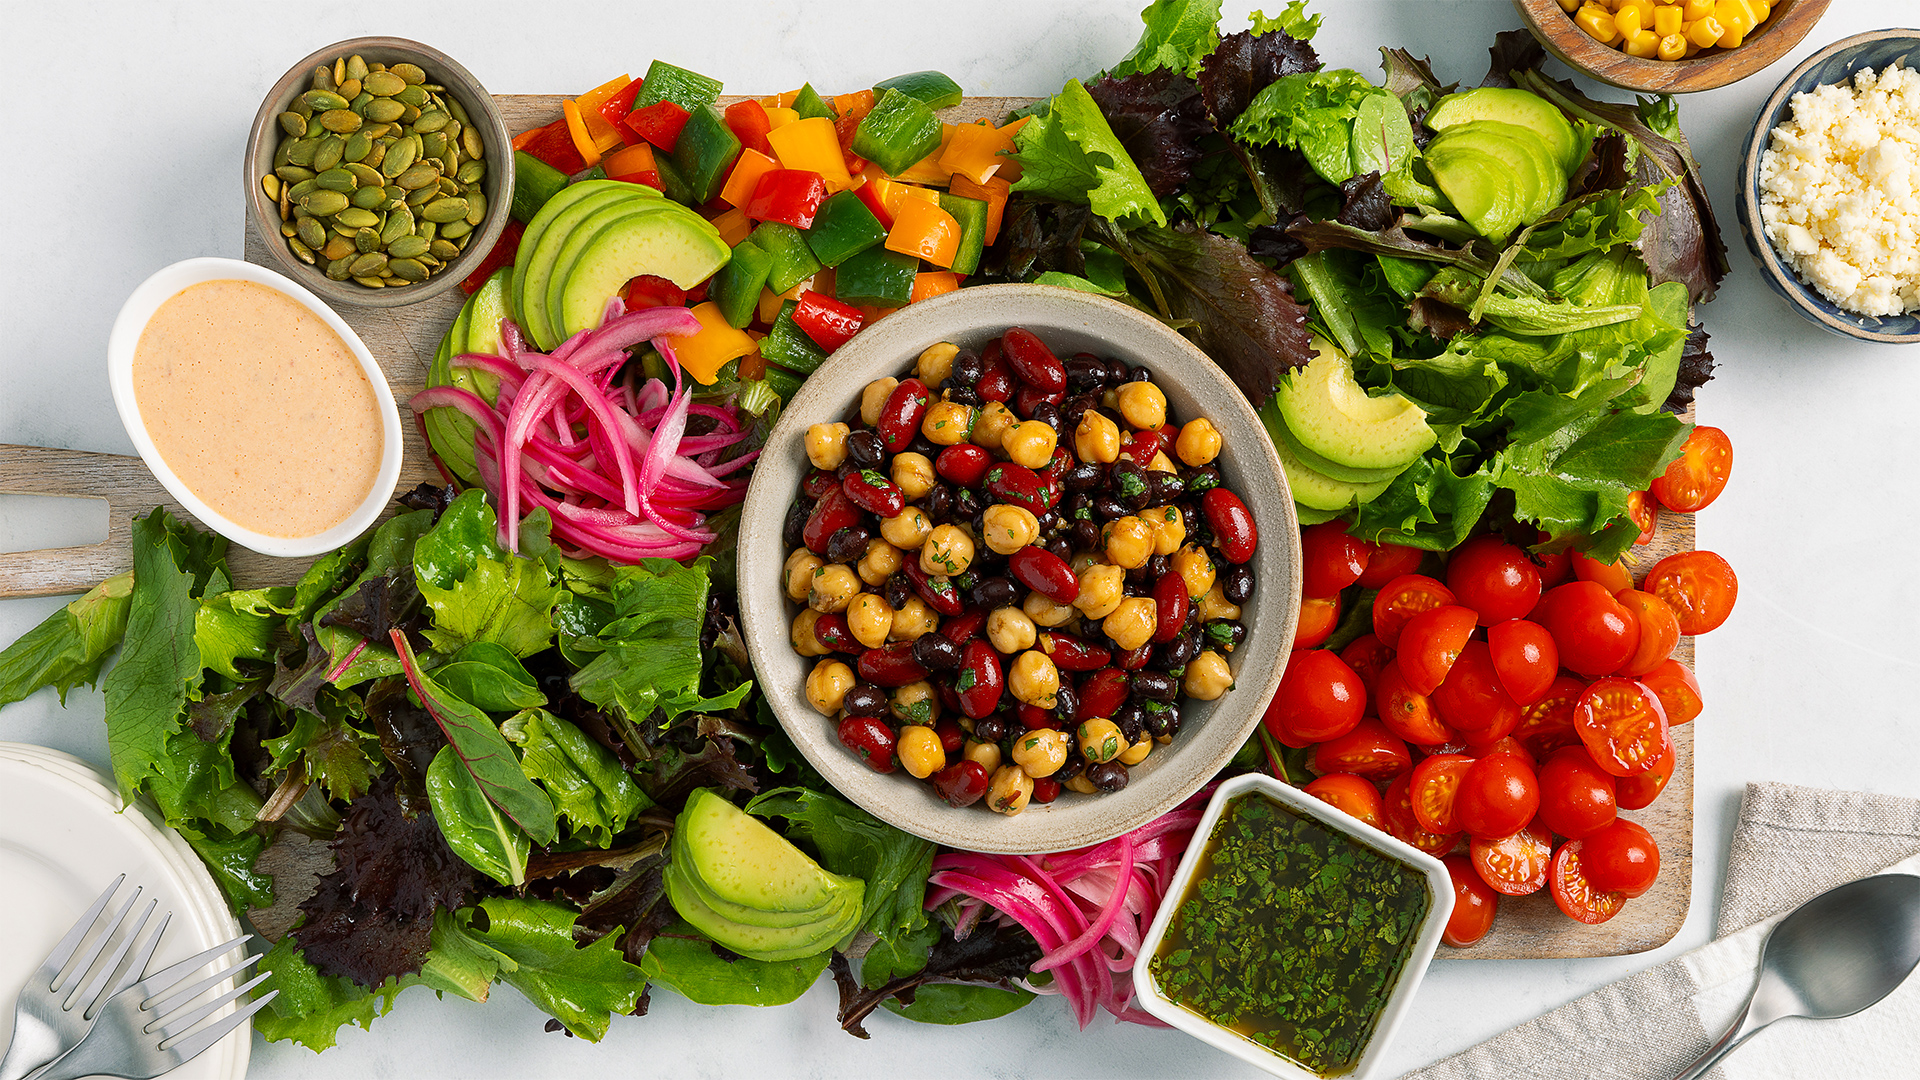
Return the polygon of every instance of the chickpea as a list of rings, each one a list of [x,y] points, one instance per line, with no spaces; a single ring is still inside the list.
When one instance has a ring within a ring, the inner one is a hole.
[[[810,608],[806,608],[801,610],[792,623],[790,634],[790,640],[796,652],[805,657],[815,657],[827,655],[832,651],[820,642],[814,632],[815,625],[820,617],[821,613]]]
[[[1091,764],[1103,763],[1115,759],[1127,745],[1117,726],[1111,720],[1103,718],[1093,718],[1082,722],[1076,732],[1078,745],[1085,760]]]
[[[904,725],[932,725],[939,720],[941,713],[941,703],[930,682],[926,680],[919,680],[894,689],[891,696],[889,706],[891,714]]]
[[[1198,620],[1204,622],[1219,619],[1237,620],[1241,614],[1241,608],[1225,599],[1221,586],[1217,583],[1199,597],[1195,604]]]
[[[881,537],[895,547],[904,551],[916,550],[924,544],[932,530],[931,522],[923,511],[913,506],[908,506],[899,515],[881,521]]]
[[[1136,430],[1149,430],[1158,429],[1166,423],[1166,399],[1164,393],[1152,381],[1123,383],[1116,391],[1116,403],[1124,419]]]
[[[1155,737],[1147,733],[1143,733],[1141,738],[1120,754],[1116,760],[1125,765],[1130,766],[1136,765],[1145,760],[1152,751],[1155,745]]]
[[[972,407],[949,401],[937,401],[928,408],[922,422],[922,434],[935,445],[948,446],[968,441],[976,416]]]
[[[1083,773],[1074,777],[1062,785],[1066,789],[1081,794],[1098,794],[1098,790]]]
[[[811,671],[806,682],[806,696],[810,705],[823,715],[831,716],[840,711],[847,695],[855,684],[854,674],[846,664],[833,660],[821,660]]]
[[[1040,592],[1035,591],[1028,594],[1022,604],[1022,610],[1036,625],[1050,628],[1060,626],[1074,619],[1078,613],[1074,605],[1058,604]]]
[[[937,387],[951,376],[953,361],[959,350],[957,346],[948,342],[939,342],[925,349],[919,356],[916,367],[917,377],[929,387]]]
[[[878,648],[885,644],[892,627],[894,616],[893,610],[884,597],[874,593],[861,593],[852,600],[844,611],[850,631],[861,644],[869,648]]]
[[[855,596],[859,594],[861,583],[852,570],[844,564],[832,564],[816,570],[807,600],[809,608],[822,613],[835,613],[843,611]]]
[[[993,811],[1011,816],[1019,813],[1028,805],[1033,789],[1033,778],[1018,766],[1008,765],[1002,767],[992,774],[986,803]]]
[[[1212,650],[1205,650],[1188,663],[1183,679],[1183,689],[1186,695],[1198,700],[1209,701],[1217,699],[1232,687],[1232,673],[1224,657]]]
[[[1122,568],[1112,565],[1098,565],[1090,567],[1079,575],[1080,591],[1072,606],[1090,618],[1103,619],[1116,608],[1124,597],[1123,593],[1125,572]]]
[[[851,431],[846,424],[837,422],[829,424],[814,424],[809,427],[805,436],[805,447],[808,458],[815,467],[826,470],[834,470],[844,463],[847,457],[846,438]]]
[[[787,597],[796,602],[805,602],[812,587],[815,572],[825,565],[822,559],[803,547],[794,551],[787,560],[783,572]]]
[[[1154,527],[1154,555],[1170,556],[1177,552],[1185,542],[1186,528],[1182,511],[1177,506],[1165,506],[1144,511],[1141,517]]]
[[[1029,776],[1035,778],[1047,777],[1058,771],[1065,763],[1069,747],[1069,737],[1066,732],[1054,729],[1040,729],[1017,736],[1013,744],[1010,758]]]
[[[989,450],[1001,449],[1005,434],[1020,421],[1004,403],[989,401],[982,406],[973,426],[971,440],[974,444]]]
[[[987,508],[981,517],[986,544],[989,549],[1001,555],[1010,555],[1036,541],[1039,535],[1039,528],[1036,516],[1024,507],[1003,503],[997,503]]]
[[[1002,759],[1002,751],[997,743],[983,742],[969,738],[963,748],[963,759],[978,762],[990,775],[1000,767]]]
[[[933,527],[920,551],[919,564],[922,571],[933,576],[950,576],[963,573],[971,566],[975,551],[973,540],[967,532],[952,523]]]
[[[934,465],[925,455],[909,451],[895,455],[890,467],[890,477],[894,484],[899,487],[907,500],[917,500],[925,496],[937,482]]]
[[[1208,464],[1216,458],[1222,449],[1222,439],[1216,428],[1206,418],[1196,418],[1183,426],[1175,442],[1175,451],[1182,462],[1189,466],[1195,467]]]
[[[1004,434],[1001,447],[1013,462],[1034,470],[1042,469],[1051,461],[1057,445],[1058,435],[1053,427],[1039,420],[1030,420],[1015,425]]]
[[[918,779],[924,779],[946,766],[945,753],[938,735],[930,725],[910,725],[902,729],[897,739],[895,750],[900,763],[908,773]]]
[[[1177,467],[1173,462],[1164,452],[1157,451],[1145,467],[1150,471],[1156,471],[1166,473],[1177,473]]]
[[[1037,628],[1034,620],[1021,609],[1013,607],[1003,607],[990,613],[986,622],[986,629],[989,641],[995,649],[1004,655],[1012,655],[1032,648],[1037,640]]]
[[[1088,568],[1093,566],[1106,564],[1107,560],[1100,554],[1092,551],[1084,551],[1075,553],[1069,564],[1076,577]]]
[[[883,539],[875,538],[869,540],[865,554],[855,568],[861,578],[868,586],[879,588],[895,573],[899,571],[903,563],[901,551]]]
[[[1103,531],[1106,559],[1118,567],[1129,570],[1143,566],[1154,553],[1155,542],[1151,527],[1138,516],[1126,515],[1109,522]]]
[[[1127,597],[1121,601],[1102,623],[1104,631],[1122,650],[1134,650],[1150,640],[1156,628],[1157,606],[1155,601],[1148,597]]]
[[[1018,654],[1007,677],[1008,688],[1017,699],[1024,703],[1042,708],[1053,708],[1060,685],[1059,672],[1052,658],[1037,649],[1030,649]]]
[[[861,417],[864,424],[870,428],[876,425],[886,402],[898,385],[899,379],[892,377],[887,377],[869,383],[863,392],[861,402]]]
[[[1194,545],[1187,545],[1171,557],[1172,570],[1181,575],[1186,584],[1190,599],[1196,600],[1208,592],[1214,585],[1216,573],[1212,560],[1204,551]]]
[[[1079,460],[1104,464],[1111,464],[1118,459],[1120,450],[1118,426],[1102,413],[1090,410],[1085,413],[1074,434],[1074,453]]]
[[[897,642],[910,642],[938,628],[938,617],[918,596],[908,598],[906,603],[895,611],[889,636],[890,640]]]

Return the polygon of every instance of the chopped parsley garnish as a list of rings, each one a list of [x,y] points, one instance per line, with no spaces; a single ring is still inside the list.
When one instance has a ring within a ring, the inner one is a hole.
[[[1135,472],[1124,472],[1119,477],[1119,488],[1122,496],[1131,497],[1145,492],[1146,486],[1143,478]]]

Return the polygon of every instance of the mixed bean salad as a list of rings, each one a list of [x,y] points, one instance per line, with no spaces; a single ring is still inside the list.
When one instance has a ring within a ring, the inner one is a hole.
[[[838,740],[879,773],[903,769],[959,808],[978,802],[1009,816],[1062,792],[1111,793],[1126,787],[1129,770],[1179,733],[1181,699],[1215,700],[1233,686],[1230,656],[1247,636],[1240,609],[1253,597],[1256,530],[1250,510],[1220,479],[1221,435],[1204,416],[1175,427],[1150,370],[1083,352],[1061,359],[1032,332],[1014,327],[976,353],[942,341],[922,352],[912,372],[871,382],[846,422],[812,424],[804,438],[811,469],[784,523],[786,597],[802,606],[791,624],[795,651],[819,659],[806,680],[807,701],[838,724]]]

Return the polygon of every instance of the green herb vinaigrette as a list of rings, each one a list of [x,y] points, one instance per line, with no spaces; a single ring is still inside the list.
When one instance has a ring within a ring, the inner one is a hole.
[[[1348,1070],[1360,1056],[1414,944],[1417,929],[1432,900],[1423,875],[1260,794],[1248,792],[1229,803],[1208,840],[1197,871],[1149,967],[1162,993],[1189,1010],[1317,1073],[1329,1076]]]

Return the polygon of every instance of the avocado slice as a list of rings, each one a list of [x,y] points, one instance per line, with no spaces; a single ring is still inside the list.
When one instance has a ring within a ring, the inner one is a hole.
[[[1473,121],[1494,121],[1530,129],[1546,141],[1564,171],[1569,174],[1577,169],[1586,151],[1573,127],[1557,107],[1533,93],[1516,88],[1482,87],[1448,95],[1440,99],[1425,119],[1427,126],[1437,132]]]
[[[1354,484],[1369,484],[1391,479],[1405,469],[1405,465],[1383,468],[1355,468],[1339,464],[1304,447],[1288,427],[1278,411],[1264,408],[1259,412],[1271,438],[1276,444],[1284,441],[1297,460],[1310,469],[1330,478]]]
[[[692,288],[726,265],[732,253],[714,226],[694,212],[682,209],[624,219],[600,233],[581,253],[567,273],[558,307],[554,310],[556,338],[599,325],[608,299],[635,275],[653,275],[665,278],[682,288]]]
[[[491,403],[498,392],[498,380],[493,375],[470,368],[452,366],[452,358],[465,353],[499,354],[499,322],[506,314],[511,269],[503,267],[490,276],[463,306],[451,328],[443,338],[431,364],[426,383],[427,387],[452,386],[468,389]],[[480,482],[473,456],[474,423],[450,407],[427,410],[422,419],[428,441],[450,472],[471,485]]]
[[[1298,523],[1302,526],[1308,526],[1333,520],[1340,517],[1344,511],[1338,510],[1324,510],[1308,507],[1296,501],[1295,507]]]
[[[1328,519],[1345,510],[1376,499],[1392,483],[1391,479],[1368,484],[1356,484],[1333,479],[1311,469],[1300,462],[1283,442],[1276,441],[1275,449],[1293,497],[1298,505],[1312,510],[1329,512]]]
[[[546,327],[553,332],[556,345],[568,335],[561,326],[560,301],[572,271],[580,255],[602,231],[631,217],[662,212],[679,205],[664,199],[620,200],[604,204],[576,223],[568,235],[556,245],[551,233],[548,244],[553,247],[544,293],[540,297],[528,296],[529,305],[539,305],[543,312]]]
[[[690,886],[677,864],[670,862],[663,876],[669,899],[680,916],[718,944],[751,959],[774,962],[810,956],[831,948],[857,928],[859,913],[857,905],[850,916],[837,920],[785,928],[773,928],[744,925],[726,918],[707,906]]]
[[[521,284],[527,267],[548,228],[563,211],[579,200],[612,187],[613,182],[605,180],[584,180],[563,188],[548,198],[528,222],[516,254],[512,279],[509,284],[510,307],[515,320],[524,324],[524,316],[518,301],[522,295]]]
[[[830,892],[827,902],[816,908],[799,911],[774,911],[740,905],[715,895],[697,873],[689,869],[694,864],[685,846],[685,832],[677,829],[670,845],[669,858],[679,866],[683,884],[707,907],[728,920],[743,925],[774,929],[814,926],[843,919],[849,906],[858,911],[864,898],[863,882],[850,878],[841,878],[842,884]]]
[[[468,319],[463,341],[456,353],[481,353],[500,356],[500,325],[502,320],[511,317],[508,290],[511,278],[511,268],[503,267],[488,278],[472,295],[463,309],[463,317]],[[490,401],[493,397],[491,390],[485,395]]]
[[[1315,358],[1303,369],[1296,369],[1283,379],[1274,396],[1275,407],[1298,444],[1329,461],[1353,469],[1398,471],[1419,457],[1438,438],[1426,422],[1424,411],[1404,396],[1396,393],[1371,398],[1354,378],[1348,357],[1326,340],[1314,338]]]
[[[839,890],[854,882],[864,891],[864,882],[829,872],[757,818],[751,816],[711,790],[702,788],[690,795],[675,827],[685,832],[683,847],[687,875],[701,880],[711,893],[732,903],[765,911],[806,911],[821,908]]]
[[[569,202],[549,220],[529,252],[527,238],[523,236],[520,254],[527,256],[524,262],[516,257],[516,305],[523,328],[539,349],[550,350],[560,342],[557,330],[550,324],[545,299],[557,256],[579,224],[603,208],[643,202],[654,206],[665,200],[633,193],[644,186],[605,181],[607,185]],[[564,192],[548,203],[549,208],[568,193]]]
[[[1428,146],[1427,159],[1438,186],[1482,235],[1499,243],[1517,226],[1541,216],[1565,200],[1567,178],[1548,143],[1530,129],[1494,121],[1466,121],[1441,132]]]

